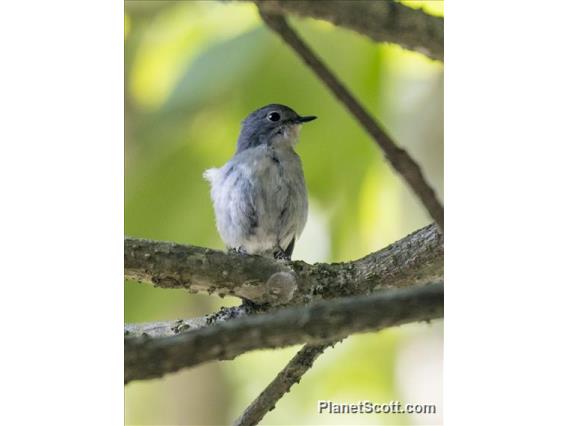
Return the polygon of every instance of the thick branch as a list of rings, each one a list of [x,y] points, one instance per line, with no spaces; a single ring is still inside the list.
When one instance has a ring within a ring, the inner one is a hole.
[[[405,150],[397,146],[387,133],[381,128],[369,113],[355,98],[313,51],[307,45],[289,25],[282,15],[275,14],[266,9],[263,3],[259,3],[259,12],[265,23],[285,41],[303,60],[312,70],[328,87],[340,102],[348,109],[384,152],[387,159],[395,170],[401,175],[420,200],[436,223],[443,229],[443,222],[444,216],[443,207],[432,188],[427,182],[419,166]]]
[[[337,297],[369,293],[380,288],[401,287],[439,281],[443,274],[443,237],[435,225],[429,225],[379,251],[353,262],[312,265],[299,261],[285,263],[257,256],[241,256],[199,247],[130,238],[125,238],[125,277],[165,288],[182,288],[194,292],[200,291],[222,295],[231,294],[260,304],[269,303],[304,304],[320,298],[327,299]]]
[[[290,361],[279,373],[275,378],[246,409],[239,419],[235,421],[234,426],[248,426],[257,425],[264,416],[275,407],[275,405],[291,388],[294,384],[298,383],[303,375],[311,368],[313,363],[327,348],[335,343],[319,345],[305,345]]]
[[[276,303],[280,300],[287,302],[290,297],[286,292],[295,292],[296,284],[292,271],[287,265],[259,256],[245,256],[199,247],[182,245],[173,243],[152,241],[125,237],[124,263],[125,277],[141,282],[152,282],[156,287],[169,288],[184,288],[192,292],[205,292],[223,296],[229,294],[259,303]],[[283,289],[278,285],[284,283]]]
[[[210,327],[197,328],[171,337],[125,337],[125,381],[148,379],[213,360],[232,359],[241,354],[252,350],[284,347],[301,343],[322,344],[341,339],[349,334],[381,329],[392,326],[443,317],[443,287],[440,283],[421,287],[387,290],[368,296],[360,296],[319,302],[309,306],[285,308],[277,312],[247,316],[230,321],[220,322]]]
[[[256,0],[257,5],[262,3],[262,7],[267,11],[283,14],[289,14],[326,20],[332,23],[358,32],[369,37],[375,41],[395,43],[405,48],[423,53],[433,59],[443,61],[444,55],[444,18],[429,15],[422,11],[410,8],[400,3],[391,1],[361,0],[290,0]]]

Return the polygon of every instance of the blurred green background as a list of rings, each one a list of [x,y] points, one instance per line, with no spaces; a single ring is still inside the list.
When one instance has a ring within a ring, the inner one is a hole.
[[[297,150],[303,159],[310,204],[308,224],[293,256],[309,262],[347,261],[379,249],[432,221],[388,163],[370,138],[287,46],[263,26],[253,5],[212,1],[125,1],[125,230],[127,235],[223,249],[216,231],[208,186],[201,176],[206,168],[221,166],[233,154],[241,120],[252,110],[269,103],[283,103],[306,115],[317,115],[320,119],[305,126]],[[374,424],[441,424],[443,330],[440,321],[350,337],[321,356],[299,385],[295,386],[262,421],[265,425]],[[291,19],[291,23],[373,114],[380,120],[392,137],[416,158],[439,195],[443,195],[443,65],[393,45],[378,45],[363,36],[320,21]],[[125,386],[125,418],[128,425],[229,425],[299,349],[249,352],[233,361],[209,364],[147,382],[134,382]],[[240,303],[238,299],[189,294],[183,291],[160,289],[125,281],[125,322],[142,322],[204,315],[222,307]],[[437,404],[437,415],[317,415],[317,400],[341,402],[370,401]],[[403,3],[443,16],[443,1]]]

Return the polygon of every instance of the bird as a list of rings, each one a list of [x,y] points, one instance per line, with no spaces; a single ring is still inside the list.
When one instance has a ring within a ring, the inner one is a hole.
[[[290,260],[296,243],[306,224],[308,212],[308,201],[307,192],[301,159],[294,149],[299,140],[300,130],[303,124],[315,120],[317,116],[301,116],[290,107],[280,104],[269,104],[250,113],[242,122],[236,150],[231,159],[221,167],[206,170],[203,175],[210,184],[217,229],[221,238],[229,251],[245,255],[259,255],[280,260]]]

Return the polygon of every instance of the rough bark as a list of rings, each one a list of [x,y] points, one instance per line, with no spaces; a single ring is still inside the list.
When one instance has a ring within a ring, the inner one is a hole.
[[[256,256],[242,256],[199,247],[125,237],[125,277],[164,288],[182,288],[191,291],[222,295],[230,294],[260,304],[304,304],[315,300],[369,293],[381,288],[400,287],[439,281],[443,273],[443,236],[435,225],[429,225],[379,251],[353,262],[310,265],[302,261],[282,262]]]
[[[394,43],[408,49],[423,53],[433,59],[444,61],[444,22],[443,18],[430,15],[421,10],[413,9],[397,2],[389,1],[365,0],[270,0],[254,1],[272,13],[288,14],[325,20],[339,26],[353,30],[378,42]]]
[[[207,317],[199,317],[201,318],[187,319],[182,319],[174,321],[163,321],[148,323],[125,324],[124,329],[124,337],[164,337],[177,335],[184,331],[200,328],[207,325]]]
[[[288,292],[295,291],[296,283],[289,266],[260,256],[245,256],[204,248],[173,243],[144,240],[125,237],[124,257],[125,277],[141,282],[151,283],[160,288],[184,288],[192,292],[203,292],[220,295],[233,295],[259,303],[269,303],[286,302],[290,299]]]
[[[324,344],[341,339],[351,334],[380,329],[392,326],[443,317],[443,284],[433,284],[428,286],[386,290],[370,295],[344,298],[328,301],[320,301],[306,307],[294,307],[284,308],[276,312],[241,317],[231,321],[219,322],[212,326],[194,329],[169,337],[125,337],[125,381],[148,379],[213,360],[227,360],[252,350],[284,347],[301,343]]]
[[[257,305],[246,302],[238,306],[223,307],[217,312],[200,317],[167,321],[163,321],[143,323],[135,323],[125,324],[124,329],[124,338],[141,337],[165,337],[178,335],[186,331],[213,325],[217,323],[238,318],[249,315],[268,312],[274,308],[269,305]]]

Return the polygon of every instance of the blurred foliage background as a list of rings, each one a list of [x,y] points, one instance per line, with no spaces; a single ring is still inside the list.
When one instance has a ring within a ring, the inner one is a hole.
[[[201,177],[205,169],[222,165],[233,154],[241,120],[252,110],[269,103],[284,103],[302,114],[319,116],[318,120],[305,126],[297,149],[303,160],[310,201],[310,213],[306,230],[296,246],[294,258],[312,262],[347,261],[379,249],[432,221],[368,136],[320,82],[278,38],[263,27],[253,4],[210,1],[125,1],[125,229],[127,235],[223,249],[216,231],[207,183]],[[320,357],[313,368],[262,422],[267,425],[372,424],[440,424],[442,407],[442,323],[407,326],[349,338]],[[439,195],[443,195],[443,65],[393,45],[379,45],[360,35],[320,21],[291,19],[291,23],[377,118],[390,134],[417,159]],[[229,425],[299,349],[251,352],[232,361],[205,365],[156,380],[128,384],[125,389],[125,422],[130,425]],[[241,301],[189,294],[183,291],[155,289],[151,286],[125,281],[125,322],[140,322],[200,316]],[[399,400],[403,403],[435,403],[439,412],[435,415],[317,415],[317,400],[344,402],[369,400],[380,403]],[[435,15],[443,15],[443,1],[405,2]]]

